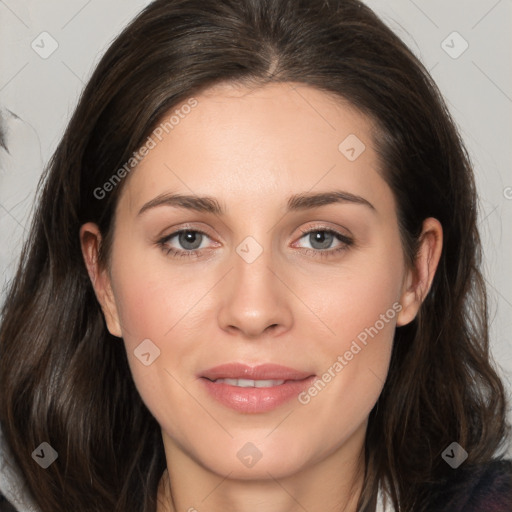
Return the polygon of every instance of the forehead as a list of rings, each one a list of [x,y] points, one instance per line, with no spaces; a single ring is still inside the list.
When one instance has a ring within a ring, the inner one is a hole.
[[[152,135],[155,145],[131,174],[126,185],[127,207],[133,213],[146,201],[162,193],[169,192],[216,196],[233,207],[252,209],[277,204],[293,193],[315,190],[344,189],[373,200],[385,196],[387,186],[380,175],[378,158],[373,148],[372,133],[375,128],[372,122],[347,102],[333,95],[302,84],[284,83],[273,83],[255,89],[233,84],[219,84],[194,97],[197,102],[193,108],[183,108],[186,102],[176,106],[163,117],[157,137]],[[173,124],[166,123],[174,113]]]

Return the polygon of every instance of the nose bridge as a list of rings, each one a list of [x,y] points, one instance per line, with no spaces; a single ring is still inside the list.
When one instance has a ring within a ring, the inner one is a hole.
[[[271,295],[271,289],[273,284],[271,268],[273,267],[275,258],[271,246],[270,236],[266,235],[265,236],[259,235],[257,240],[255,236],[249,235],[242,240],[235,249],[236,256],[234,259],[234,276],[237,283],[237,287],[243,292],[245,287],[251,295],[257,295],[260,293]]]
[[[280,293],[276,289],[275,276],[270,270],[275,264],[275,258],[273,254],[270,234],[261,231],[258,234],[246,236],[238,245],[235,250],[236,256],[234,259],[234,277],[236,285],[236,292],[239,300],[245,296],[246,297],[245,306],[250,309],[255,308],[269,307],[271,303],[275,298],[276,293]]]
[[[223,328],[228,329],[236,328],[251,337],[257,336],[270,326],[283,326],[289,324],[291,316],[286,297],[286,288],[275,275],[276,259],[272,249],[271,233],[267,233],[262,228],[257,234],[247,235],[235,248],[233,256],[233,270],[230,274],[230,284],[222,308],[219,319]]]

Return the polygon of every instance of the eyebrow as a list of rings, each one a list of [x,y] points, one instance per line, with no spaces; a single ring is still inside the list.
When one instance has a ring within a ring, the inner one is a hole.
[[[158,196],[144,204],[138,213],[138,216],[151,209],[161,206],[168,206],[208,213],[220,216],[225,215],[225,211],[217,199],[211,196],[203,196],[166,193]],[[369,201],[362,197],[345,191],[334,190],[336,191],[312,193],[302,193],[293,195],[288,198],[287,207],[288,212],[305,210],[338,203],[348,203],[366,206],[374,212],[376,212],[375,208]]]

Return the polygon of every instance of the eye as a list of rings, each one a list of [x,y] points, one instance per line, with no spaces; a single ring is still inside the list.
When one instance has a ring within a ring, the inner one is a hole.
[[[310,254],[316,257],[329,257],[348,249],[354,242],[351,238],[332,229],[320,227],[308,230],[300,230],[304,234],[300,239],[306,238],[313,247],[311,248],[300,247],[306,254]],[[194,229],[183,229],[170,234],[159,240],[158,244],[166,254],[176,258],[187,257],[200,257],[203,249],[211,252],[211,248],[200,247],[205,238],[210,238],[205,232]],[[174,238],[183,249],[177,248],[171,244]],[[340,245],[333,249],[330,248],[336,240]]]
[[[207,234],[198,230],[188,229],[184,229],[175,232],[162,239],[158,242],[166,254],[176,257],[197,257],[199,252],[200,247],[204,237],[209,238]],[[169,244],[172,242],[170,241],[177,237],[177,242],[186,249],[184,250],[177,249]]]
[[[335,230],[321,227],[317,227],[309,230],[300,230],[304,235],[301,239],[305,238],[312,246],[312,248],[305,248],[305,252],[314,256],[329,257],[337,254],[342,251],[347,250],[354,243],[353,239],[336,231]],[[341,245],[331,250],[332,243],[337,240]]]

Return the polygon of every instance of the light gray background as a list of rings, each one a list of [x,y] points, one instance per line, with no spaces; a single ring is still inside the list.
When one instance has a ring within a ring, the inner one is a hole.
[[[473,160],[480,194],[480,227],[485,253],[484,269],[490,297],[492,352],[507,387],[512,392],[512,230],[509,223],[512,218],[512,0],[365,0],[407,44],[431,72],[446,99]],[[10,156],[1,150],[0,173],[0,289],[10,279],[25,230],[35,188],[43,167],[56,147],[85,82],[108,45],[132,17],[149,2],[145,0],[0,0],[0,105],[9,120]],[[59,46],[50,56],[44,54],[52,49],[52,44]]]

